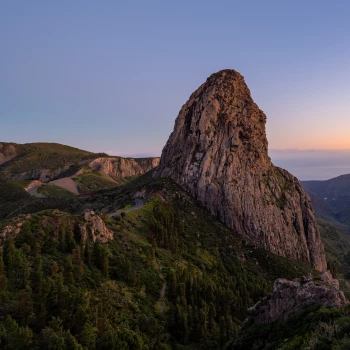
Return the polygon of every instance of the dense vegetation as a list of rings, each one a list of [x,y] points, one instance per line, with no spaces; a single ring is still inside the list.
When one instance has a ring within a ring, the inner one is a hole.
[[[46,209],[58,209],[70,212],[82,212],[84,209],[84,201],[78,198],[69,196],[63,196],[44,198],[37,198],[29,195],[23,188],[24,187],[15,182],[7,182],[5,183],[0,183],[0,221],[16,216],[20,214],[33,213]],[[53,193],[50,186],[49,190],[51,195]],[[58,191],[62,194],[59,188]]]
[[[49,184],[45,184],[37,189],[37,193],[41,194],[45,196],[54,198],[67,197],[73,197],[74,195],[73,193],[65,189],[60,187],[53,184],[47,183]]]
[[[270,291],[273,281],[278,277],[293,278],[310,272],[310,267],[291,259],[285,259],[255,248],[233,233],[209,214],[174,183],[165,179],[154,181],[151,172],[134,179],[126,179],[124,184],[116,184],[90,170],[76,179],[87,192],[98,192],[96,197],[78,198],[55,186],[45,185],[40,190],[50,198],[39,199],[30,196],[23,189],[29,182],[9,182],[0,184],[0,233],[19,213],[33,213],[29,218],[22,217],[23,224],[18,235],[8,235],[0,255],[0,349],[203,349],[301,349],[305,347],[316,349],[348,349],[350,311],[348,307],[333,310],[313,308],[304,311],[287,321],[266,325],[257,325],[239,330],[247,314],[246,310]],[[341,281],[342,288],[349,297],[350,289],[347,280],[350,276],[350,240],[346,233],[347,226],[335,221],[320,220],[319,224],[326,249],[330,269]],[[113,232],[114,239],[104,243],[81,239],[82,212],[87,206],[101,213],[133,204],[132,194],[141,189],[154,196],[143,207],[133,212],[112,218],[102,215],[109,230]],[[42,210],[50,208],[63,211]]]
[[[350,349],[350,306],[332,309],[313,307],[302,311],[287,320],[283,320],[270,324],[253,325],[242,330],[232,349],[312,349]],[[341,288],[349,300],[350,297],[350,260],[349,211],[350,207],[347,194],[348,188],[344,188],[344,180],[348,180],[349,176],[344,176],[328,181],[302,183],[306,188],[315,192],[309,192],[318,220],[318,224],[327,255],[328,266],[333,276],[339,279]]]
[[[350,349],[350,306],[347,305],[342,308],[335,308],[331,309],[323,307],[313,307],[303,310],[286,320],[277,322],[270,324],[258,324],[244,330],[237,339],[233,350],[240,350],[251,349],[260,350],[286,349],[338,350],[346,350]]]
[[[269,291],[273,280],[282,275],[290,279],[306,272],[309,268],[294,260],[281,258],[250,246],[196,204],[174,184],[159,183],[152,188],[166,197],[166,202],[156,196],[141,208],[136,211],[113,218],[105,218],[108,227],[113,233],[114,239],[105,244],[81,239],[79,226],[82,222],[81,216],[54,211],[40,212],[25,220],[19,234],[8,238],[2,251],[0,262],[1,296],[0,311],[0,347],[11,349],[33,348],[58,349],[218,349],[237,337],[240,322],[245,318],[247,309]],[[126,189],[118,189],[114,194],[124,198]]]
[[[28,198],[30,198],[30,195],[24,190],[24,186],[30,182],[17,182],[11,181],[13,182],[1,183],[0,181],[0,203],[11,202],[15,202]]]

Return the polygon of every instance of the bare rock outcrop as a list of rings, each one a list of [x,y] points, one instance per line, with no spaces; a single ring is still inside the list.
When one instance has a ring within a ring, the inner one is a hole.
[[[85,222],[80,228],[81,235],[83,240],[91,238],[94,243],[97,240],[102,242],[106,242],[113,239],[113,233],[110,231],[108,229],[100,216],[96,215],[93,210],[85,210],[84,215],[84,220]]]
[[[171,177],[224,223],[260,247],[282,256],[289,256],[310,263],[318,270],[326,270],[326,260],[323,246],[309,197],[302,188],[298,180],[286,171],[273,165],[268,155],[268,144],[265,130],[266,116],[254,102],[242,75],[233,70],[224,70],[210,76],[190,97],[179,113],[172,134],[163,150],[159,166],[155,176],[160,177]]]
[[[11,180],[38,180],[46,183],[57,179],[63,176],[73,166],[82,167],[87,165],[94,170],[98,170],[115,179],[130,176],[141,175],[149,171],[159,165],[160,157],[150,158],[138,158],[106,157],[102,157],[87,161],[82,161],[77,164],[70,163],[62,167],[55,169],[40,168],[27,171],[13,175]],[[0,156],[0,163],[1,161],[1,154]]]
[[[8,235],[13,235],[11,236],[16,237],[20,232],[24,223],[29,219],[31,218],[31,214],[23,215],[25,214],[21,215],[17,216],[19,217],[14,218],[3,227],[0,230],[0,252],[1,252],[5,243],[7,239]]]
[[[36,180],[40,181],[44,183],[49,182],[55,179],[56,179],[68,170],[72,164],[68,164],[68,165],[55,169],[51,169],[43,168],[35,169],[16,174],[12,177],[12,180],[19,180],[17,181],[26,180]]]
[[[291,281],[284,279],[277,279],[274,284],[273,292],[248,310],[249,318],[245,321],[245,325],[256,323],[270,323],[278,320],[285,319],[296,312],[308,307],[316,305],[331,307],[342,307],[347,301],[342,291],[339,290],[339,281],[333,278],[329,271],[324,271],[318,279],[314,279],[311,277],[305,277]]]
[[[113,234],[106,226],[102,218],[93,211],[88,209],[85,210],[82,218],[70,215],[55,208],[50,216],[45,216],[40,219],[40,225],[44,228],[49,226],[52,234],[54,238],[58,239],[60,227],[64,222],[65,228],[73,231],[77,228],[82,240],[84,241],[88,239],[94,242],[99,241],[104,243],[110,240],[113,240]],[[26,215],[20,215],[17,217],[12,219],[5,225],[0,228],[0,253],[4,245],[9,235],[10,235],[14,238],[20,233],[25,222],[32,217],[29,213]]]
[[[129,176],[141,175],[149,171],[158,166],[160,159],[159,157],[153,158],[132,158],[110,157],[103,157],[95,159],[89,163],[89,167],[95,170],[101,171],[103,173],[114,178],[121,178]]]

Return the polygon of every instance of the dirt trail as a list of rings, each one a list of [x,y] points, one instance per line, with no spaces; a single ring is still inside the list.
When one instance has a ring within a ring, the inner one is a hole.
[[[64,178],[63,178],[51,181],[50,184],[52,184],[67,190],[75,194],[75,195],[79,195],[79,192],[76,184],[72,178],[70,177],[66,177]]]

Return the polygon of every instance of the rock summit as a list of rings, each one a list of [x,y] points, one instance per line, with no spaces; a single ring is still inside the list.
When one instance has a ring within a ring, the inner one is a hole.
[[[223,70],[210,76],[190,97],[181,109],[175,123],[174,129],[163,150],[159,166],[155,176],[172,178],[198,200],[213,214],[232,229],[241,234],[257,245],[278,255],[292,257],[310,263],[318,270],[326,270],[326,260],[323,246],[310,200],[297,179],[286,171],[273,165],[268,155],[268,144],[265,131],[266,117],[253,100],[242,75],[234,70]]]

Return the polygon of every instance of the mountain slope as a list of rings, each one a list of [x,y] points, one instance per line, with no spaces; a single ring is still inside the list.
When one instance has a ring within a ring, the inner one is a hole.
[[[1,244],[3,248],[0,258],[0,279],[6,287],[0,293],[0,317],[7,315],[0,325],[0,345],[16,341],[27,348],[50,348],[59,342],[63,348],[68,347],[98,349],[217,349],[236,336],[240,322],[246,317],[246,309],[271,290],[273,280],[281,275],[290,278],[313,271],[310,267],[296,260],[280,257],[254,247],[211,215],[176,184],[166,179],[154,181],[148,174],[110,192],[105,200],[99,198],[95,205],[101,209],[104,205],[124,203],[135,195],[144,193],[145,205],[131,213],[113,218],[103,218],[107,230],[113,234],[105,244],[98,241],[94,243],[88,232],[81,229],[85,221],[81,214],[70,214],[55,210],[45,211],[12,219],[2,223],[0,229]]]
[[[302,186],[309,192],[313,205],[318,216],[324,219],[338,222],[350,226],[350,174],[346,174],[326,181],[303,181]]]
[[[156,176],[161,177],[171,177],[224,223],[247,238],[255,244],[278,255],[289,256],[311,263],[319,270],[326,270],[326,261],[322,242],[309,198],[300,185],[299,181],[285,170],[275,167],[268,156],[265,128],[266,117],[254,102],[242,76],[234,70],[224,70],[210,76],[190,97],[180,111],[175,123],[174,129],[163,150],[159,167]]]
[[[304,188],[322,197],[329,197],[330,200],[337,197],[342,196],[350,196],[350,174],[345,174],[328,180],[322,181],[321,180],[315,181],[303,181],[301,182]]]
[[[93,170],[97,170],[107,176],[110,176],[116,179],[143,174],[158,165],[159,158],[133,158],[111,157],[103,153],[94,153],[63,145],[54,143],[36,143],[26,144],[0,143],[0,180],[4,181],[13,180],[39,180],[42,182],[47,182],[64,177],[70,177],[74,175],[85,167]]]
[[[0,153],[2,154],[2,158],[6,160],[2,162],[0,169],[0,177],[4,179],[18,179],[16,180],[34,179],[38,177],[45,177],[40,173],[43,169],[47,169],[57,174],[68,169],[70,164],[76,164],[82,161],[98,156],[93,153],[67,146],[53,143],[12,144],[1,143]],[[12,150],[11,159],[7,155],[10,148]]]

